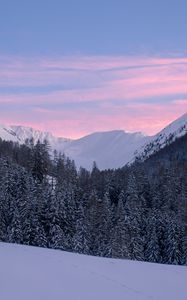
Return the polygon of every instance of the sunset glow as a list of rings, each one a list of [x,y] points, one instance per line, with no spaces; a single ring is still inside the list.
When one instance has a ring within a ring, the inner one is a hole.
[[[153,134],[187,111],[187,58],[130,57],[84,57],[80,56],[55,58],[39,58],[34,61],[11,56],[0,58],[0,89],[1,123],[19,124],[53,132],[55,135],[76,138],[95,131],[103,131],[115,129],[123,129],[129,131],[142,131],[147,134]]]
[[[55,1],[34,0],[29,2],[21,0],[15,1],[8,1],[2,3],[0,13],[0,123],[31,126],[37,129],[49,131],[58,136],[77,138],[96,131],[104,131],[116,129],[122,129],[128,131],[142,131],[147,134],[154,134],[187,111],[187,62],[186,17],[187,3],[167,0],[150,1],[146,0],[136,1],[113,0],[109,1],[70,1],[53,0]]]

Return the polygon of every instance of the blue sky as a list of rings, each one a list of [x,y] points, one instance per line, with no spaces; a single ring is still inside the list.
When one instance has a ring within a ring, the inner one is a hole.
[[[187,8],[187,0],[91,0],[66,0],[31,0],[2,0],[0,8],[0,114],[1,122],[20,124],[31,126],[45,130],[52,130],[55,134],[74,137],[80,136],[93,131],[114,129],[141,130],[148,133],[154,133],[187,110],[187,20],[186,16]]]
[[[187,49],[187,42],[186,35],[187,23],[186,18],[187,4],[187,0],[88,0],[25,0],[2,0],[0,14],[0,49],[1,53],[19,54],[26,55],[48,55],[75,54],[118,55],[142,53],[144,54],[151,53],[165,55],[177,52],[186,53]]]

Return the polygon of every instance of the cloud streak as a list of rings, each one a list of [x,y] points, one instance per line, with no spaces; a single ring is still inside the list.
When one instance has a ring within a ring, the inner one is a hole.
[[[150,134],[154,133],[171,121],[187,111],[187,58],[140,57],[136,56],[125,57],[105,56],[71,56],[51,58],[47,57],[30,59],[10,56],[0,56],[0,110],[1,122],[27,125],[46,130],[51,130],[56,134],[65,136],[78,137],[93,131],[117,129],[124,129],[133,131],[140,130]]]

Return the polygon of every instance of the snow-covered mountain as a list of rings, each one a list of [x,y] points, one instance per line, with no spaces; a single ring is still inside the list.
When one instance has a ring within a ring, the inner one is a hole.
[[[135,151],[134,156],[143,160],[147,158],[151,155],[157,152],[161,149],[175,141],[176,139],[181,137],[187,134],[187,113],[182,116],[167,126],[157,134],[149,139],[149,140],[146,144]]]
[[[64,153],[72,159],[74,159],[77,166],[78,167],[82,166],[88,169],[92,169],[93,161],[96,161],[99,168],[102,169],[113,168],[117,168],[122,166],[126,164],[129,160],[133,159],[134,151],[139,147],[143,145],[149,138],[139,132],[135,133],[128,133],[124,131],[120,130],[105,132],[99,132],[91,134],[79,139],[75,140],[68,139],[56,137],[48,132],[44,132],[21,126],[8,126],[0,125],[0,137],[5,140],[10,140],[15,142],[24,143],[26,139],[31,139],[32,137],[35,143],[38,139],[42,142],[46,139],[50,144],[53,151],[55,149]]]
[[[0,137],[5,140],[10,140],[15,142],[24,143],[26,139],[34,138],[33,139],[35,143],[39,139],[42,143],[45,139],[49,141],[52,150],[56,149],[58,151],[64,153],[72,159],[74,159],[77,166],[78,167],[82,166],[90,170],[95,160],[100,169],[117,168],[133,162],[136,157],[143,159],[158,151],[166,145],[173,142],[177,138],[187,133],[187,113],[169,125],[160,132],[154,136],[146,136],[140,132],[131,133],[121,130],[117,130],[106,132],[97,132],[86,136],[76,140],[68,139],[54,136],[48,132],[44,132],[31,128],[20,126],[8,126],[0,125]]]
[[[0,292],[2,300],[58,300],[62,299],[69,300],[115,300],[177,300],[186,300],[187,290],[186,280],[187,276],[187,267],[181,266],[165,265],[116,259],[112,259],[75,254],[57,250],[52,250],[20,245],[0,243],[0,259],[1,263],[0,282]]]
[[[3,139],[8,141],[12,141],[21,143],[25,143],[26,140],[32,138],[35,144],[39,139],[42,143],[46,139],[50,144],[53,150],[54,149],[61,150],[70,140],[71,139],[62,138],[58,138],[52,135],[51,133],[43,131],[36,130],[32,128],[28,127],[20,126],[14,126],[0,125],[0,137]]]
[[[100,169],[115,168],[121,167],[128,163],[134,156],[134,151],[139,147],[143,145],[150,138],[139,132],[135,133],[128,133],[124,131],[120,130],[118,131],[102,132],[94,133],[77,140],[72,141],[64,150],[67,156],[72,157],[75,161],[77,166],[82,166],[88,169],[92,169],[93,161],[95,161]]]
[[[11,126],[0,125],[0,138],[7,141],[20,142],[19,138],[16,135],[16,134],[11,127]]]

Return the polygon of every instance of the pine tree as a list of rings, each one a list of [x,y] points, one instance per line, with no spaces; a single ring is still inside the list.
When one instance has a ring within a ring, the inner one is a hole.
[[[110,197],[108,192],[106,192],[103,198],[104,199],[98,199],[98,212],[96,213],[97,223],[97,233],[95,239],[95,244],[97,249],[98,255],[103,256],[108,256],[109,252],[109,233],[111,229],[111,208]]]
[[[164,263],[173,264],[183,264],[183,240],[182,238],[184,233],[183,230],[182,226],[179,225],[179,222],[172,217],[172,218],[168,220],[167,225],[165,232],[165,241],[164,254],[163,261]]]
[[[159,244],[159,241],[157,233],[157,222],[156,217],[154,211],[149,217],[147,227],[147,236],[145,248],[145,260],[152,262],[161,262],[161,256]]]
[[[49,236],[50,238],[49,247],[55,249],[63,249],[67,248],[65,246],[63,232],[59,225],[57,223],[53,222],[50,227]]]
[[[17,243],[19,244],[23,242],[22,223],[21,225],[20,216],[17,208],[15,206],[13,218],[11,223],[8,228],[8,237],[7,237],[9,242],[12,243]]]
[[[128,249],[129,238],[130,238],[128,230],[128,221],[129,219],[127,215],[125,215],[125,202],[126,200],[125,193],[122,191],[119,197],[117,208],[115,216],[114,225],[111,232],[112,233],[111,242],[111,251],[112,257],[121,258],[130,258],[130,255]]]
[[[48,243],[46,234],[45,233],[44,229],[42,225],[39,221],[37,215],[32,214],[34,215],[32,217],[32,221],[31,228],[32,226],[31,239],[31,245],[36,246],[43,247],[47,247]]]
[[[84,209],[82,203],[79,204],[78,212],[78,216],[76,224],[76,230],[75,234],[73,238],[73,248],[75,252],[86,254],[89,254],[89,252],[90,236],[88,230],[88,226],[84,211]]]
[[[38,182],[43,182],[46,177],[47,173],[48,175],[48,170],[50,166],[50,165],[49,148],[48,144],[46,141],[42,144],[38,139],[38,141],[34,147],[33,152],[32,171],[32,173],[36,180],[40,181]]]

